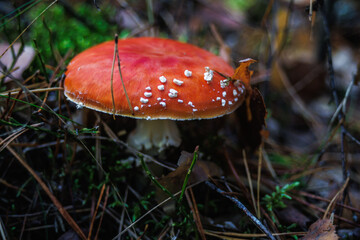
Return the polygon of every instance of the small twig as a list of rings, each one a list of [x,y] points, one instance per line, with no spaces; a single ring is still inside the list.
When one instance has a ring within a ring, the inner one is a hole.
[[[111,93],[113,109],[113,118],[115,121],[115,104],[113,88],[113,78],[115,62],[116,56],[117,46],[116,41],[117,43],[117,35],[115,35],[115,41],[114,52],[112,64],[111,71]]]
[[[293,195],[291,194],[290,196],[295,200],[300,203],[316,211],[323,213],[325,212],[325,210],[319,207],[314,204],[309,203],[301,198]],[[335,218],[340,220],[346,223],[353,225],[353,226],[360,227],[360,224],[357,223],[349,220],[343,217],[337,216],[339,215],[334,215]]]
[[[200,216],[196,202],[194,194],[191,187],[188,189],[190,190],[185,192],[187,200],[190,208],[193,214],[193,217],[195,221],[195,223],[200,234],[202,240],[206,240],[206,239],[203,227],[201,221]],[[190,192],[190,194],[187,193]]]
[[[266,237],[266,235],[264,234],[258,233],[260,234],[255,233],[251,234],[246,233],[226,232],[222,232],[209,230],[205,230],[205,234],[206,234],[218,237],[222,239],[226,239],[233,240],[240,238],[257,238]],[[294,235],[301,236],[306,234],[306,232],[288,232],[284,233],[273,233],[273,236],[292,236]],[[238,237],[236,238],[233,237]]]
[[[334,205],[334,203],[338,198],[341,193],[343,193],[349,182],[350,179],[349,176],[341,188],[332,199],[328,205],[328,206],[323,216],[323,219],[326,219],[327,215],[330,210]]]
[[[97,240],[98,239],[98,235],[100,230],[101,225],[104,215],[108,199],[109,193],[109,188],[110,190],[109,185],[106,190],[106,192],[103,207],[102,205],[103,211],[100,218],[99,223],[96,234],[94,240]]]
[[[263,142],[262,142],[259,148],[258,168],[257,185],[257,207],[258,211],[257,212],[257,216],[260,220],[261,217],[260,204],[260,183],[261,179],[262,161],[262,156]]]
[[[305,197],[306,197],[322,201],[329,203],[332,201],[330,200],[317,195],[312,194],[307,192],[295,190],[291,190],[293,191]],[[336,202],[335,204],[342,207],[346,209],[348,209],[354,212],[356,212],[360,214],[360,209],[355,208],[348,205],[343,204],[339,202]]]
[[[100,203],[105,189],[105,185],[104,183],[101,189],[97,204],[97,205],[94,212],[92,217],[90,226],[88,235],[87,239],[90,240],[91,238],[92,231],[96,217]]]
[[[238,174],[234,165],[231,160],[227,151],[225,151],[225,157],[226,159],[230,169],[239,187],[240,187],[247,199],[247,201],[251,202],[251,198],[248,190],[241,179],[240,178],[239,174]]]
[[[118,50],[118,36],[116,33],[115,38],[115,44],[117,60],[118,64],[118,68],[120,76],[121,81],[124,91],[129,107],[131,113],[134,117],[134,111],[132,107],[131,102],[130,100],[127,92],[125,86],[123,79],[122,73],[121,71],[120,58]]]
[[[65,89],[61,87],[52,87],[48,88],[43,88],[31,90],[27,90],[32,93],[37,93],[53,91],[58,91],[58,90],[62,91]],[[10,95],[14,95],[18,94],[18,93],[23,90],[17,91],[10,90],[5,92],[0,93],[0,95],[5,95],[9,94]]]
[[[330,89],[332,93],[334,101],[336,106],[339,106],[339,100],[336,88],[335,87],[335,76],[332,58],[332,47],[330,41],[330,33],[329,24],[326,15],[326,11],[324,5],[324,1],[319,1],[320,12],[322,16],[324,35],[324,39],[327,49],[328,70],[329,76],[329,81]],[[341,122],[341,158],[343,174],[343,181],[345,182],[347,178],[349,173],[346,169],[346,159],[344,149],[344,141],[345,129],[344,122],[341,120],[346,118],[344,118],[344,113],[341,111],[337,114],[339,122]],[[347,191],[345,188],[344,194],[346,195]]]
[[[208,181],[205,181],[205,184],[209,187],[217,192],[223,196],[227,198],[236,204],[236,206],[240,208],[250,219],[262,232],[266,234],[266,236],[272,240],[275,240],[274,236],[272,234],[266,227],[266,226],[261,223],[261,221],[254,216],[239,200],[234,197],[230,196],[223,191],[212,183]]]
[[[243,149],[242,153],[243,157],[243,160],[247,176],[247,178],[249,186],[251,197],[252,202],[254,210],[255,210],[256,215],[259,215],[259,212],[256,203],[253,188],[251,176],[248,165],[247,160],[246,153],[244,149]]]
[[[347,136],[353,141],[357,144],[360,145],[360,141],[353,136],[351,135],[353,134],[349,133],[345,128],[345,132],[346,136]]]

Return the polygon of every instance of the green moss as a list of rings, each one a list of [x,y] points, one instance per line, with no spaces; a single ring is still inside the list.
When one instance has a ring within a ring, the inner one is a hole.
[[[46,63],[51,63],[51,60],[55,59],[56,52],[63,56],[71,49],[76,54],[94,45],[114,38],[114,35],[117,31],[116,25],[111,24],[106,20],[115,14],[113,9],[109,8],[104,8],[99,12],[94,5],[80,4],[72,6],[75,13],[76,17],[68,12],[61,4],[56,4],[45,13],[42,18],[39,18],[30,29],[30,37],[37,40],[39,49],[38,49],[44,58]],[[29,19],[33,19],[40,14],[47,5],[43,4],[39,4],[28,13]]]

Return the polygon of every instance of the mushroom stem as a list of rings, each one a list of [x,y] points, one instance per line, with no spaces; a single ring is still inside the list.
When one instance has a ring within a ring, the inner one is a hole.
[[[131,132],[128,138],[128,144],[134,147],[139,150],[149,150],[153,148],[157,148],[160,152],[169,146],[173,146],[178,147],[181,142],[180,133],[177,127],[175,122],[171,120],[147,120],[137,119],[137,126],[135,130]]]

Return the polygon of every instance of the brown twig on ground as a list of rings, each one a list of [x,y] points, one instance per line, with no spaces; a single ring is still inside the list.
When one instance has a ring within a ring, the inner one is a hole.
[[[92,231],[94,224],[97,214],[100,203],[105,189],[105,185],[104,183],[101,189],[97,204],[91,220],[91,222],[88,235],[87,239],[90,240],[91,238]]]
[[[102,205],[103,210],[100,218],[98,226],[95,237],[94,236],[94,240],[97,240],[98,238],[98,234],[99,236],[100,229],[103,219],[107,203],[108,202],[109,192],[110,187],[108,186],[107,185],[106,192],[104,202],[103,207]]]
[[[201,222],[200,215],[198,210],[197,205],[194,194],[192,190],[192,188],[188,188],[188,190],[189,191],[185,190],[185,194],[190,208],[193,214],[194,219],[198,230],[202,240],[206,240],[205,233]],[[189,193],[187,192],[190,192],[190,196]]]
[[[292,199],[293,199],[302,204],[306,206],[311,208],[312,209],[322,213],[325,213],[325,210],[313,204],[309,203],[306,201],[298,197],[291,194]],[[337,215],[334,215],[334,218],[342,221],[357,227],[360,227],[360,224],[356,223],[345,218],[341,217]]]
[[[331,200],[327,199],[317,195],[312,194],[307,192],[295,190],[291,190],[294,191],[296,193],[300,194],[300,195],[314,199],[315,199],[326,202],[330,203]],[[348,209],[355,212],[360,213],[360,209],[355,208],[338,202],[335,203],[335,204],[346,209]]]
[[[251,176],[247,162],[247,159],[245,150],[243,149],[242,153],[243,155],[243,160],[246,172],[248,182],[251,196],[251,200],[253,205],[253,207],[257,216],[259,215],[259,208],[258,210],[256,202],[255,200],[254,191],[253,189]]]
[[[45,183],[42,180],[36,173],[16,151],[9,146],[6,146],[7,150],[12,153],[13,156],[18,160],[20,164],[24,166],[26,169],[35,179],[46,193],[54,204],[60,213],[68,223],[79,236],[81,239],[86,240],[86,236],[85,235],[82,231],[81,229],[70,215],[64,208],[62,205],[52,193]],[[2,140],[1,137],[0,140]]]

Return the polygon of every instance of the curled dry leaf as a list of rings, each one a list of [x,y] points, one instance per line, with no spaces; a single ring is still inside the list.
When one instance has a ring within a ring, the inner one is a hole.
[[[315,239],[320,240],[335,240],[339,239],[339,238],[335,231],[335,227],[330,220],[331,219],[319,219],[309,227],[309,231],[308,232],[301,240],[311,240]]]
[[[253,63],[257,62],[256,60],[249,58],[245,59],[240,61],[240,65],[236,68],[234,73],[232,77],[232,79],[238,80],[242,81],[245,85],[247,87],[251,86],[250,85],[250,79],[253,73],[253,71],[249,70],[249,66]]]

